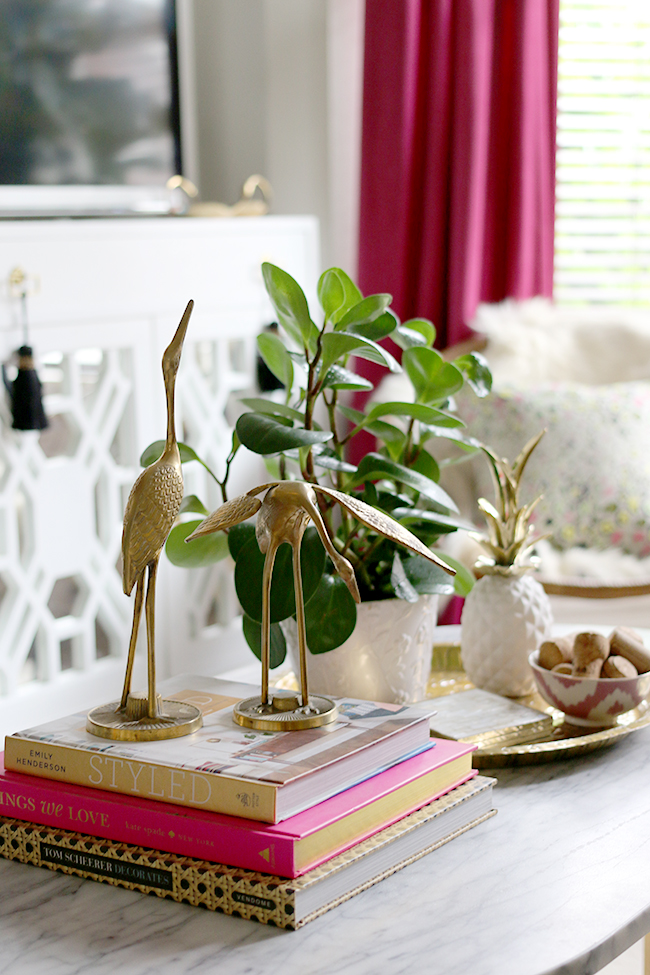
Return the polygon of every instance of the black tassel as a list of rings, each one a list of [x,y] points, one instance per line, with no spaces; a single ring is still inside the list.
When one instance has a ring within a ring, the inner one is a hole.
[[[11,382],[7,379],[4,366],[3,371],[5,382],[10,394],[13,419],[12,428],[18,430],[42,430],[48,427],[48,421],[43,408],[41,383],[34,366],[32,347],[23,344],[18,351],[19,360],[17,377]]]

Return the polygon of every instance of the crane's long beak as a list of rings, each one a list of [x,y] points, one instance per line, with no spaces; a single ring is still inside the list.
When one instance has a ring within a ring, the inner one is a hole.
[[[194,301],[190,300],[187,305],[176,331],[171,341],[164,354],[164,358],[172,358],[180,354],[194,305]]]

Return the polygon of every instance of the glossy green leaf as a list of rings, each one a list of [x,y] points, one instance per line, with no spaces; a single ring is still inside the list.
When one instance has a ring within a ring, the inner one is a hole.
[[[436,555],[443,561],[456,570],[456,574],[453,579],[455,595],[466,597],[474,586],[476,580],[470,570],[463,564],[445,552],[436,551]]]
[[[346,330],[353,326],[361,325],[369,323],[380,317],[386,311],[392,300],[392,296],[388,294],[374,294],[364,298],[348,310],[344,316],[339,320],[336,326],[336,330]]]
[[[466,451],[469,455],[476,453],[481,447],[481,443],[466,432],[465,424],[463,422],[462,427],[455,428],[423,425],[420,428],[420,438],[421,442],[425,442],[428,438],[443,438],[454,442],[461,450]]]
[[[380,420],[368,421],[363,423],[363,428],[369,432],[378,439],[388,445],[391,444],[402,445],[405,441],[406,437],[404,431],[396,426]]]
[[[225,533],[219,532],[197,538],[186,544],[185,539],[202,521],[194,520],[174,526],[167,540],[165,547],[166,554],[172,564],[185,568],[198,568],[208,566],[225,558],[228,554],[228,542]]]
[[[325,320],[335,322],[345,311],[345,288],[336,268],[332,268],[325,271],[320,277],[317,286],[318,299],[325,314]]]
[[[392,563],[390,581],[396,597],[411,603],[417,602],[419,598],[419,594],[410,582],[407,576],[401,559],[398,552],[396,552]]]
[[[456,358],[453,363],[464,375],[468,383],[478,397],[483,397],[488,395],[492,387],[492,375],[487,360],[481,354],[474,352]]]
[[[179,514],[192,513],[200,514],[205,518],[209,513],[209,512],[198,497],[192,494],[184,497],[179,510]]]
[[[142,453],[140,459],[140,465],[146,468],[160,458],[165,448],[165,440],[159,440],[150,444]],[[183,463],[196,460],[202,463],[200,459],[194,450],[186,444],[179,442],[178,444],[181,461]]]
[[[452,594],[454,590],[454,578],[437,565],[421,556],[417,555],[400,555],[396,552],[395,559],[400,559],[405,577],[413,591],[418,595],[433,594]]]
[[[263,415],[258,413],[246,413],[239,417],[236,424],[237,433],[243,445],[253,452],[260,454],[273,454],[296,448],[313,444],[326,442],[332,438],[331,432],[286,427],[277,418]]]
[[[401,326],[395,330],[391,338],[403,351],[413,347],[427,347],[427,342],[424,336],[418,331],[409,329],[405,326]]]
[[[440,410],[422,403],[392,402],[375,404],[366,415],[371,419],[387,416],[406,416],[431,425],[438,423],[447,423],[451,417],[460,426],[461,421]]]
[[[321,377],[325,377],[333,364],[353,353],[359,357],[366,358],[379,363],[394,371],[401,371],[400,366],[389,352],[373,341],[362,336],[346,332],[327,332],[322,339]]]
[[[228,544],[230,553],[233,559],[237,561],[240,552],[247,543],[255,539],[255,524],[251,521],[247,521],[236,524],[228,530]]]
[[[378,480],[384,478],[389,478],[412,488],[429,499],[442,505],[449,510],[457,512],[457,507],[451,498],[438,484],[426,477],[402,465],[392,461],[376,453],[372,452],[366,455],[359,464],[356,476],[353,483],[360,484],[367,480]]]
[[[387,368],[394,373],[402,373],[402,368],[399,363],[389,351],[376,343],[366,340],[366,343],[355,351],[355,355],[360,358],[375,362]]]
[[[283,326],[292,339],[299,344],[310,348],[314,340],[314,332],[319,333],[310,317],[307,301],[303,291],[298,284],[288,273],[272,264],[264,262],[262,266],[262,272],[266,289],[277,314],[279,323]]]
[[[428,451],[421,449],[414,462],[407,465],[413,470],[436,482],[440,480],[440,469],[436,460]]]
[[[270,668],[274,669],[283,663],[286,657],[286,641],[279,623],[273,623],[270,627]],[[242,626],[243,634],[251,650],[261,661],[261,623],[244,614],[242,620]]]
[[[337,404],[337,410],[347,419],[356,425],[362,424],[366,418],[366,414],[360,411],[342,404]]]
[[[360,337],[337,332],[328,332],[322,336],[322,346],[321,369],[320,376],[325,377],[332,365],[340,359],[344,360],[349,354],[353,352],[363,344],[365,340]]]
[[[410,507],[410,498],[406,495],[388,491],[381,490],[377,492],[375,487],[376,495],[376,500],[374,505],[391,514],[394,508],[406,505]]]
[[[317,452],[314,449],[313,460],[315,465],[326,469],[333,470],[345,473],[356,473],[357,468],[353,465],[343,460],[331,451],[325,448]]]
[[[140,463],[141,467],[147,467],[159,459],[165,448],[165,440],[159,440],[150,444],[145,448],[140,457]]]
[[[410,348],[403,353],[402,364],[416,392],[417,402],[428,404],[443,401],[463,386],[463,374],[452,364],[444,361],[437,351],[427,348]]]
[[[363,336],[374,341],[378,341],[394,333],[399,321],[396,315],[390,310],[386,310],[383,314],[369,322],[361,323],[348,326],[347,332]]]
[[[392,510],[392,516],[402,523],[407,526],[419,523],[426,523],[441,534],[448,533],[458,530],[474,530],[475,526],[460,517],[456,518],[452,515],[446,515],[431,510],[399,505]]]
[[[432,428],[429,424],[425,425],[431,429],[436,428],[438,431],[437,436],[444,436],[441,428],[452,429],[463,429],[466,425],[460,417],[454,413],[448,412],[444,410],[439,410],[435,423]],[[420,428],[421,431],[424,430],[424,423]]]
[[[317,654],[329,651],[341,645],[353,632],[356,622],[356,604],[345,584],[338,576],[323,574],[317,589],[305,607],[305,616],[308,646],[311,653]]]
[[[352,353],[361,358],[376,362],[388,368],[393,372],[401,372],[401,367],[390,353],[381,346],[371,340],[357,334],[345,332],[330,332],[323,335],[322,344],[321,376],[325,376],[332,365],[340,359],[344,359]]]
[[[334,267],[327,270],[321,275],[317,287],[318,298],[326,316],[326,320],[335,324],[352,306],[357,304],[363,297],[357,286],[342,269]]]
[[[251,538],[238,552],[235,569],[235,586],[242,609],[253,619],[261,622],[262,608],[262,582],[264,558],[255,539]],[[278,550],[274,567],[271,590],[271,622],[279,622],[295,613],[292,560],[292,551],[289,545],[283,543]],[[301,552],[301,565],[304,597],[307,601],[317,589],[325,563],[325,552],[315,528],[311,527],[304,534]]]
[[[371,481],[364,482],[362,498],[366,503],[372,506],[381,506],[379,502],[379,494],[376,485]]]
[[[366,379],[339,365],[335,364],[329,368],[322,382],[324,387],[336,389],[359,390],[372,390],[374,387],[373,383]]]
[[[436,335],[436,329],[434,324],[430,320],[422,318],[413,318],[402,323],[402,328],[412,333],[418,334],[424,339],[427,346],[432,347],[435,341]]]
[[[283,385],[289,391],[293,385],[293,362],[283,342],[277,335],[267,332],[263,332],[257,336],[257,345],[262,358],[269,369]]]
[[[284,404],[260,397],[247,397],[238,401],[253,411],[267,415],[287,418],[300,424],[304,423],[304,413],[303,413]]]

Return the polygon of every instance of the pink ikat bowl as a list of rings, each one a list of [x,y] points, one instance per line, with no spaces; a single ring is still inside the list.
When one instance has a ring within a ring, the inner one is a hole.
[[[577,677],[555,673],[540,666],[538,662],[538,650],[530,655],[529,660],[540,694],[551,705],[564,713],[568,723],[588,727],[609,727],[617,724],[619,716],[638,707],[647,697],[650,692],[650,672],[630,678],[599,678]]]

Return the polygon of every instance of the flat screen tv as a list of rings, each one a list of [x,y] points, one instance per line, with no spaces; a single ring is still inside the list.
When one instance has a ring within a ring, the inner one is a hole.
[[[181,161],[175,3],[171,0],[0,0],[0,216],[79,215],[169,212],[171,196],[165,185],[172,175],[182,172]]]

